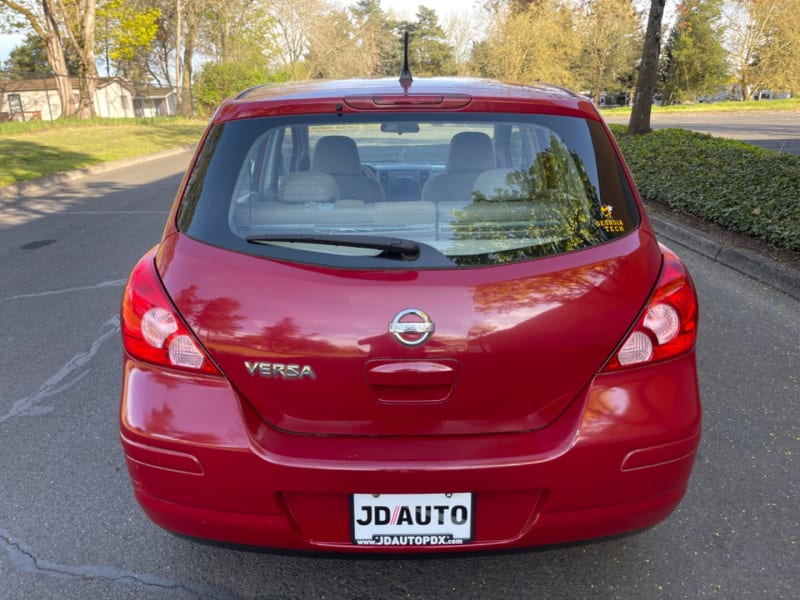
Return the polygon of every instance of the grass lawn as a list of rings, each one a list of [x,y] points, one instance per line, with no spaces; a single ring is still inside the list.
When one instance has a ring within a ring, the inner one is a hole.
[[[206,121],[175,118],[155,118],[151,119],[99,119],[88,121],[42,121],[22,123],[0,123],[0,187],[70,170],[193,144],[198,141],[206,125]]]
[[[724,101],[709,103],[688,104],[664,106],[654,105],[652,109],[652,114],[665,113],[708,112],[728,112],[773,111],[800,111],[800,97],[787,99],[752,101],[743,102],[739,101]],[[611,115],[629,115],[632,107],[626,107],[602,108],[601,112],[604,116]]]

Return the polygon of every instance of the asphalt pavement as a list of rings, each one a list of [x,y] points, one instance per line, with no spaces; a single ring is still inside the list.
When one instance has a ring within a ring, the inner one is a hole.
[[[686,112],[653,112],[650,125],[655,129],[675,127],[742,141],[777,151],[800,154],[800,119],[796,111],[780,111],[761,110],[757,111],[708,111]],[[627,125],[629,120],[628,115],[606,115],[606,120],[610,123]]]

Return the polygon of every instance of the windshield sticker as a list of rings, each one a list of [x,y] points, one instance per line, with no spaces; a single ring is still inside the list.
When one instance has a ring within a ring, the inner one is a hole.
[[[596,226],[609,233],[617,233],[624,232],[624,221],[621,219],[613,219],[613,206],[609,205],[601,205],[600,208],[602,219],[596,221]]]

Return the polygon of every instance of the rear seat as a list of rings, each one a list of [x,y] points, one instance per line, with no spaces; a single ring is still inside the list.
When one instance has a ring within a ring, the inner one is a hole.
[[[393,202],[366,202],[354,199],[341,199],[338,184],[333,176],[323,172],[304,171],[286,174],[281,182],[277,201],[247,203],[236,206],[232,215],[233,225],[240,227],[266,227],[270,225],[333,226],[373,227],[378,228],[395,227],[399,233],[406,228],[428,228],[433,232],[436,216],[436,208],[433,202],[415,201]]]
[[[365,175],[362,171],[359,152],[355,141],[347,136],[335,135],[331,135],[320,138],[316,143],[311,163],[311,171],[330,174],[334,177],[343,198],[361,200],[369,202],[376,202],[385,201],[384,192],[380,182]]]

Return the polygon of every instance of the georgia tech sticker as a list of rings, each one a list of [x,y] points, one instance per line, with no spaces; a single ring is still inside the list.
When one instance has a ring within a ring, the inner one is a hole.
[[[602,219],[596,221],[596,226],[601,228],[608,233],[617,233],[624,232],[624,221],[621,219],[613,219],[613,206],[609,205],[601,205],[600,208]]]

